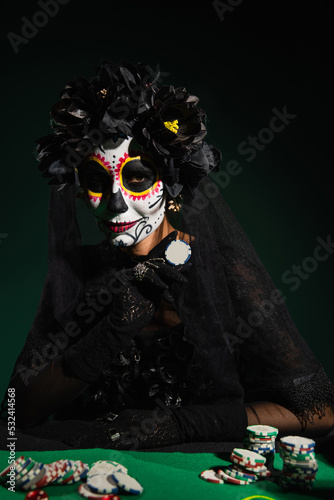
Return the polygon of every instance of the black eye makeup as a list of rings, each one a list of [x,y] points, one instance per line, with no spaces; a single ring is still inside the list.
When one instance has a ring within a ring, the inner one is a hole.
[[[107,191],[111,188],[112,184],[112,179],[110,175],[97,161],[90,160],[86,163],[84,172],[85,180],[87,189],[95,193],[103,193]]]
[[[124,166],[121,172],[121,182],[124,188],[125,189],[133,192],[140,193],[147,190],[151,188],[158,179],[158,175],[155,166],[151,163],[143,159],[136,159],[127,162]]]

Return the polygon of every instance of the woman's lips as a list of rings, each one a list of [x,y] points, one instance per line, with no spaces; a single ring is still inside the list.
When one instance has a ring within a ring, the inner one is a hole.
[[[134,226],[138,222],[140,222],[137,219],[136,221],[130,222],[120,222],[116,223],[116,222],[113,223],[108,221],[104,221],[105,226],[111,231],[117,233],[122,233],[128,230]]]

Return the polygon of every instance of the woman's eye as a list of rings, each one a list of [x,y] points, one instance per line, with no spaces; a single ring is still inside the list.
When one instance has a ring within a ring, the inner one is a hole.
[[[144,182],[147,178],[147,177],[139,175],[133,175],[135,176],[131,176],[128,180],[128,183],[132,184],[133,183],[140,183]]]

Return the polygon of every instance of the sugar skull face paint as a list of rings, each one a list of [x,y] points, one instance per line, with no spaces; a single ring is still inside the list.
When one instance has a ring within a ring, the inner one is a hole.
[[[132,151],[131,146],[131,137],[118,144],[111,140],[102,147],[97,149],[87,158],[84,168],[84,181],[86,197],[101,229],[111,244],[117,246],[133,246],[144,239],[157,229],[163,220],[165,209],[165,198],[163,184],[159,177],[158,172],[151,160]]]

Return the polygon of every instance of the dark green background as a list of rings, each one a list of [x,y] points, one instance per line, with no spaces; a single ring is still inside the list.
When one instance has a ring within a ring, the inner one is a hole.
[[[293,292],[281,279],[284,272],[313,254],[319,236],[325,239],[333,230],[333,191],[330,177],[332,162],[332,97],[329,2],[294,2],[273,0],[269,2],[244,1],[220,21],[211,1],[181,1],[157,2],[124,0],[120,2],[95,0],[88,3],[77,0],[70,0],[67,5],[60,6],[59,13],[26,44],[21,44],[16,55],[6,36],[9,31],[21,35],[22,15],[30,19],[40,8],[35,1],[12,2],[5,17],[2,34],[2,129],[0,234],[9,235],[0,239],[1,285],[1,393],[5,390],[10,372],[34,317],[47,267],[47,216],[48,184],[41,178],[33,153],[35,139],[49,133],[49,110],[63,85],[75,75],[91,76],[102,57],[117,62],[125,58],[133,62],[144,61],[154,67],[158,64],[165,74],[164,83],[186,87],[189,92],[198,95],[208,116],[208,139],[223,151],[223,164],[232,159],[238,160],[243,169],[241,174],[233,178],[223,193],[250,238],[276,284],[287,297],[286,303],[297,325],[330,376],[334,381],[333,350],[333,280],[334,258],[333,254]],[[298,116],[250,163],[236,151],[239,144],[268,124],[274,107],[280,109],[284,107]]]

